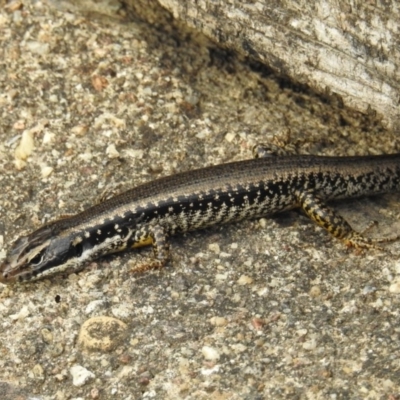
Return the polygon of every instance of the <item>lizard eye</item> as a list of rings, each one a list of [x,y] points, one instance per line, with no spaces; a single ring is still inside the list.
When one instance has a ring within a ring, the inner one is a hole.
[[[45,249],[43,249],[38,253],[30,260],[30,264],[34,266],[35,266],[41,263],[43,260],[45,252]]]

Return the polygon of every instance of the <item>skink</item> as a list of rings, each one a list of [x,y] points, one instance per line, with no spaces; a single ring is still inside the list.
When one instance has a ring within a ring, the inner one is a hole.
[[[223,224],[248,218],[257,218],[299,207],[316,223],[349,246],[362,247],[374,247],[374,243],[397,239],[397,236],[381,239],[371,239],[352,229],[348,223],[325,203],[334,199],[341,199],[392,192],[400,190],[400,154],[356,157],[334,157],[299,155],[280,156],[267,152],[265,157],[213,166],[165,177],[139,186],[107,200],[73,216],[56,220],[45,225],[33,232],[16,240],[0,268],[0,281],[4,283],[42,278],[61,271],[76,271],[82,268],[87,261],[106,254],[152,244],[154,249],[154,258],[137,270],[163,266],[168,260],[168,236],[218,224]]]

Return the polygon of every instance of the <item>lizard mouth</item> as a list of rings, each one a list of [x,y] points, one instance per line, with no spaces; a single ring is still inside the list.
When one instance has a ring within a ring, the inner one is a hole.
[[[15,274],[13,274],[9,264],[8,265],[7,261],[5,261],[1,264],[0,265],[0,283],[9,283],[15,280],[15,276],[12,276]]]

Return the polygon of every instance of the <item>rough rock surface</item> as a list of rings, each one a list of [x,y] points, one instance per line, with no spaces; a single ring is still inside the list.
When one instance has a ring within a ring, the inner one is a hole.
[[[389,245],[391,253],[371,251],[359,254],[344,247],[296,211],[279,216],[220,227],[171,238],[172,261],[164,270],[135,274],[131,270],[150,254],[149,248],[95,260],[78,274],[63,275],[23,286],[0,286],[0,399],[181,399],[396,398],[400,392],[399,364],[400,316],[400,242]],[[103,19],[65,10],[60,12],[39,1],[0,8],[0,256],[4,256],[13,239],[60,215],[74,213],[96,202],[105,190],[123,190],[164,175],[218,163],[249,158],[255,142],[288,141],[303,153],[347,155],[399,151],[398,139],[373,118],[345,108],[330,97],[318,96],[270,73],[259,64],[243,63],[199,34],[170,25],[166,29],[135,20]],[[400,209],[395,195],[333,204],[356,228],[363,229],[373,219],[380,225],[369,232],[372,236],[398,233]],[[89,331],[100,339],[118,338],[114,346],[89,350],[79,343],[79,333],[98,316],[120,320],[117,335],[103,335],[101,328]]]

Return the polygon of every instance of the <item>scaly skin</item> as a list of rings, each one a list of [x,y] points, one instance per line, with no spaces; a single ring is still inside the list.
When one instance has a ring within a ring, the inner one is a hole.
[[[4,283],[37,279],[65,270],[72,271],[81,269],[87,261],[109,253],[152,244],[155,251],[155,258],[144,266],[138,266],[138,270],[163,266],[168,260],[168,236],[210,226],[250,218],[257,218],[299,207],[314,221],[330,233],[350,246],[361,247],[374,247],[373,243],[397,239],[393,237],[385,239],[372,240],[353,230],[343,218],[325,205],[326,201],[400,191],[400,154],[358,157],[326,157],[293,155],[283,156],[268,152],[262,158],[219,165],[173,175],[144,184],[107,200],[73,216],[56,220],[47,224],[34,232],[15,241],[4,263],[0,268],[0,281]]]

